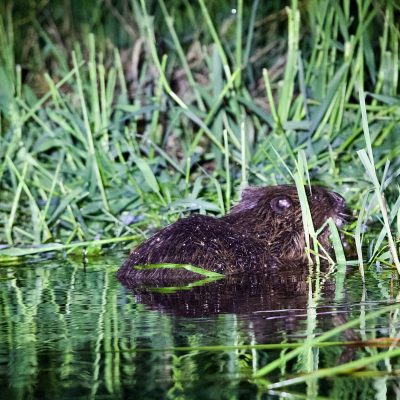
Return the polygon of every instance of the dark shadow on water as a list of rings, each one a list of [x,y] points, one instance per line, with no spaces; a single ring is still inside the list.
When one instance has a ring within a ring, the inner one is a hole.
[[[321,320],[328,319],[328,325],[334,324],[331,317],[347,313],[343,308],[335,306],[333,311],[333,304],[336,293],[336,284],[328,267],[324,266],[319,274],[310,274],[310,267],[303,264],[291,264],[278,271],[273,271],[267,275],[232,276],[212,281],[201,280],[193,282],[149,282],[145,284],[132,282],[122,282],[127,290],[134,296],[135,302],[143,304],[149,309],[177,317],[192,318],[210,318],[223,314],[235,314],[259,341],[274,338],[279,341],[283,338],[275,333],[284,331],[288,334],[295,334],[301,322],[307,318],[307,310],[310,300],[310,293],[314,294],[314,300],[323,299],[323,305],[319,306],[317,311]]]

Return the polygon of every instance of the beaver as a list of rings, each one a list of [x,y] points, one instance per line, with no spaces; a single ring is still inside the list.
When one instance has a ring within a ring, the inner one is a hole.
[[[296,187],[292,184],[263,187],[249,187],[244,190],[238,204],[233,207],[227,215],[219,218],[196,214],[179,220],[164,228],[135,248],[116,274],[121,281],[131,280],[138,281],[174,278],[181,279],[199,275],[184,269],[161,268],[142,270],[137,269],[133,266],[165,263],[188,264],[225,275],[264,272],[273,269],[286,262],[296,260],[300,261],[306,259],[304,231],[301,208]],[[348,221],[349,214],[343,196],[319,186],[305,187],[313,223],[317,232],[330,216],[339,228]],[[327,251],[331,250],[328,227],[320,233],[318,240]]]

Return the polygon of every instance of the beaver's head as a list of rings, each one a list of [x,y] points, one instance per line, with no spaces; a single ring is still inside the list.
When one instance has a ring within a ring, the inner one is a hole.
[[[257,187],[250,187],[244,190],[241,200],[237,205],[233,207],[226,219],[235,225],[236,229],[241,229],[258,240],[265,241],[273,254],[283,259],[304,258],[305,238],[301,207],[296,187],[292,185],[279,185],[281,186]],[[343,197],[336,193],[318,186],[305,187],[305,189],[315,231],[319,230],[330,216],[339,228],[346,223],[350,215]],[[327,227],[319,234],[318,239],[322,246],[327,250],[331,249],[329,238],[329,231]]]

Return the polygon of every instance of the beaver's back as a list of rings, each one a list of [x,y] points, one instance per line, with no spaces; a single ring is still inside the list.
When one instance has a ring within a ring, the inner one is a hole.
[[[266,247],[259,241],[249,237],[231,226],[225,220],[202,215],[193,215],[193,216],[179,220],[163,229],[141,244],[132,251],[129,257],[117,273],[118,278],[123,280],[134,278],[141,281],[142,278],[163,279],[167,276],[174,278],[195,277],[193,273],[184,269],[169,269],[161,268],[146,270],[138,270],[133,267],[139,265],[158,264],[163,263],[188,264],[211,271],[228,275],[243,272],[249,269],[258,270],[266,268],[271,260]]]

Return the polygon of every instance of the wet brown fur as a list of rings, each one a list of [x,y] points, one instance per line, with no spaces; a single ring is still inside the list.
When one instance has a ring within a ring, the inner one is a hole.
[[[120,280],[140,281],[145,280],[163,280],[170,277],[181,279],[192,278],[196,275],[183,269],[157,269],[141,271],[132,267],[136,265],[166,263],[189,264],[226,275],[268,271],[287,261],[305,260],[305,241],[301,209],[296,187],[288,185],[266,187],[250,187],[244,190],[240,202],[230,210],[229,214],[221,218],[199,215],[195,215],[181,219],[161,230],[134,249],[117,274]],[[330,216],[339,227],[346,221],[347,214],[344,199],[337,194],[317,186],[305,189],[315,229],[318,230]],[[319,240],[323,247],[329,251],[330,247],[328,229],[319,235]]]

